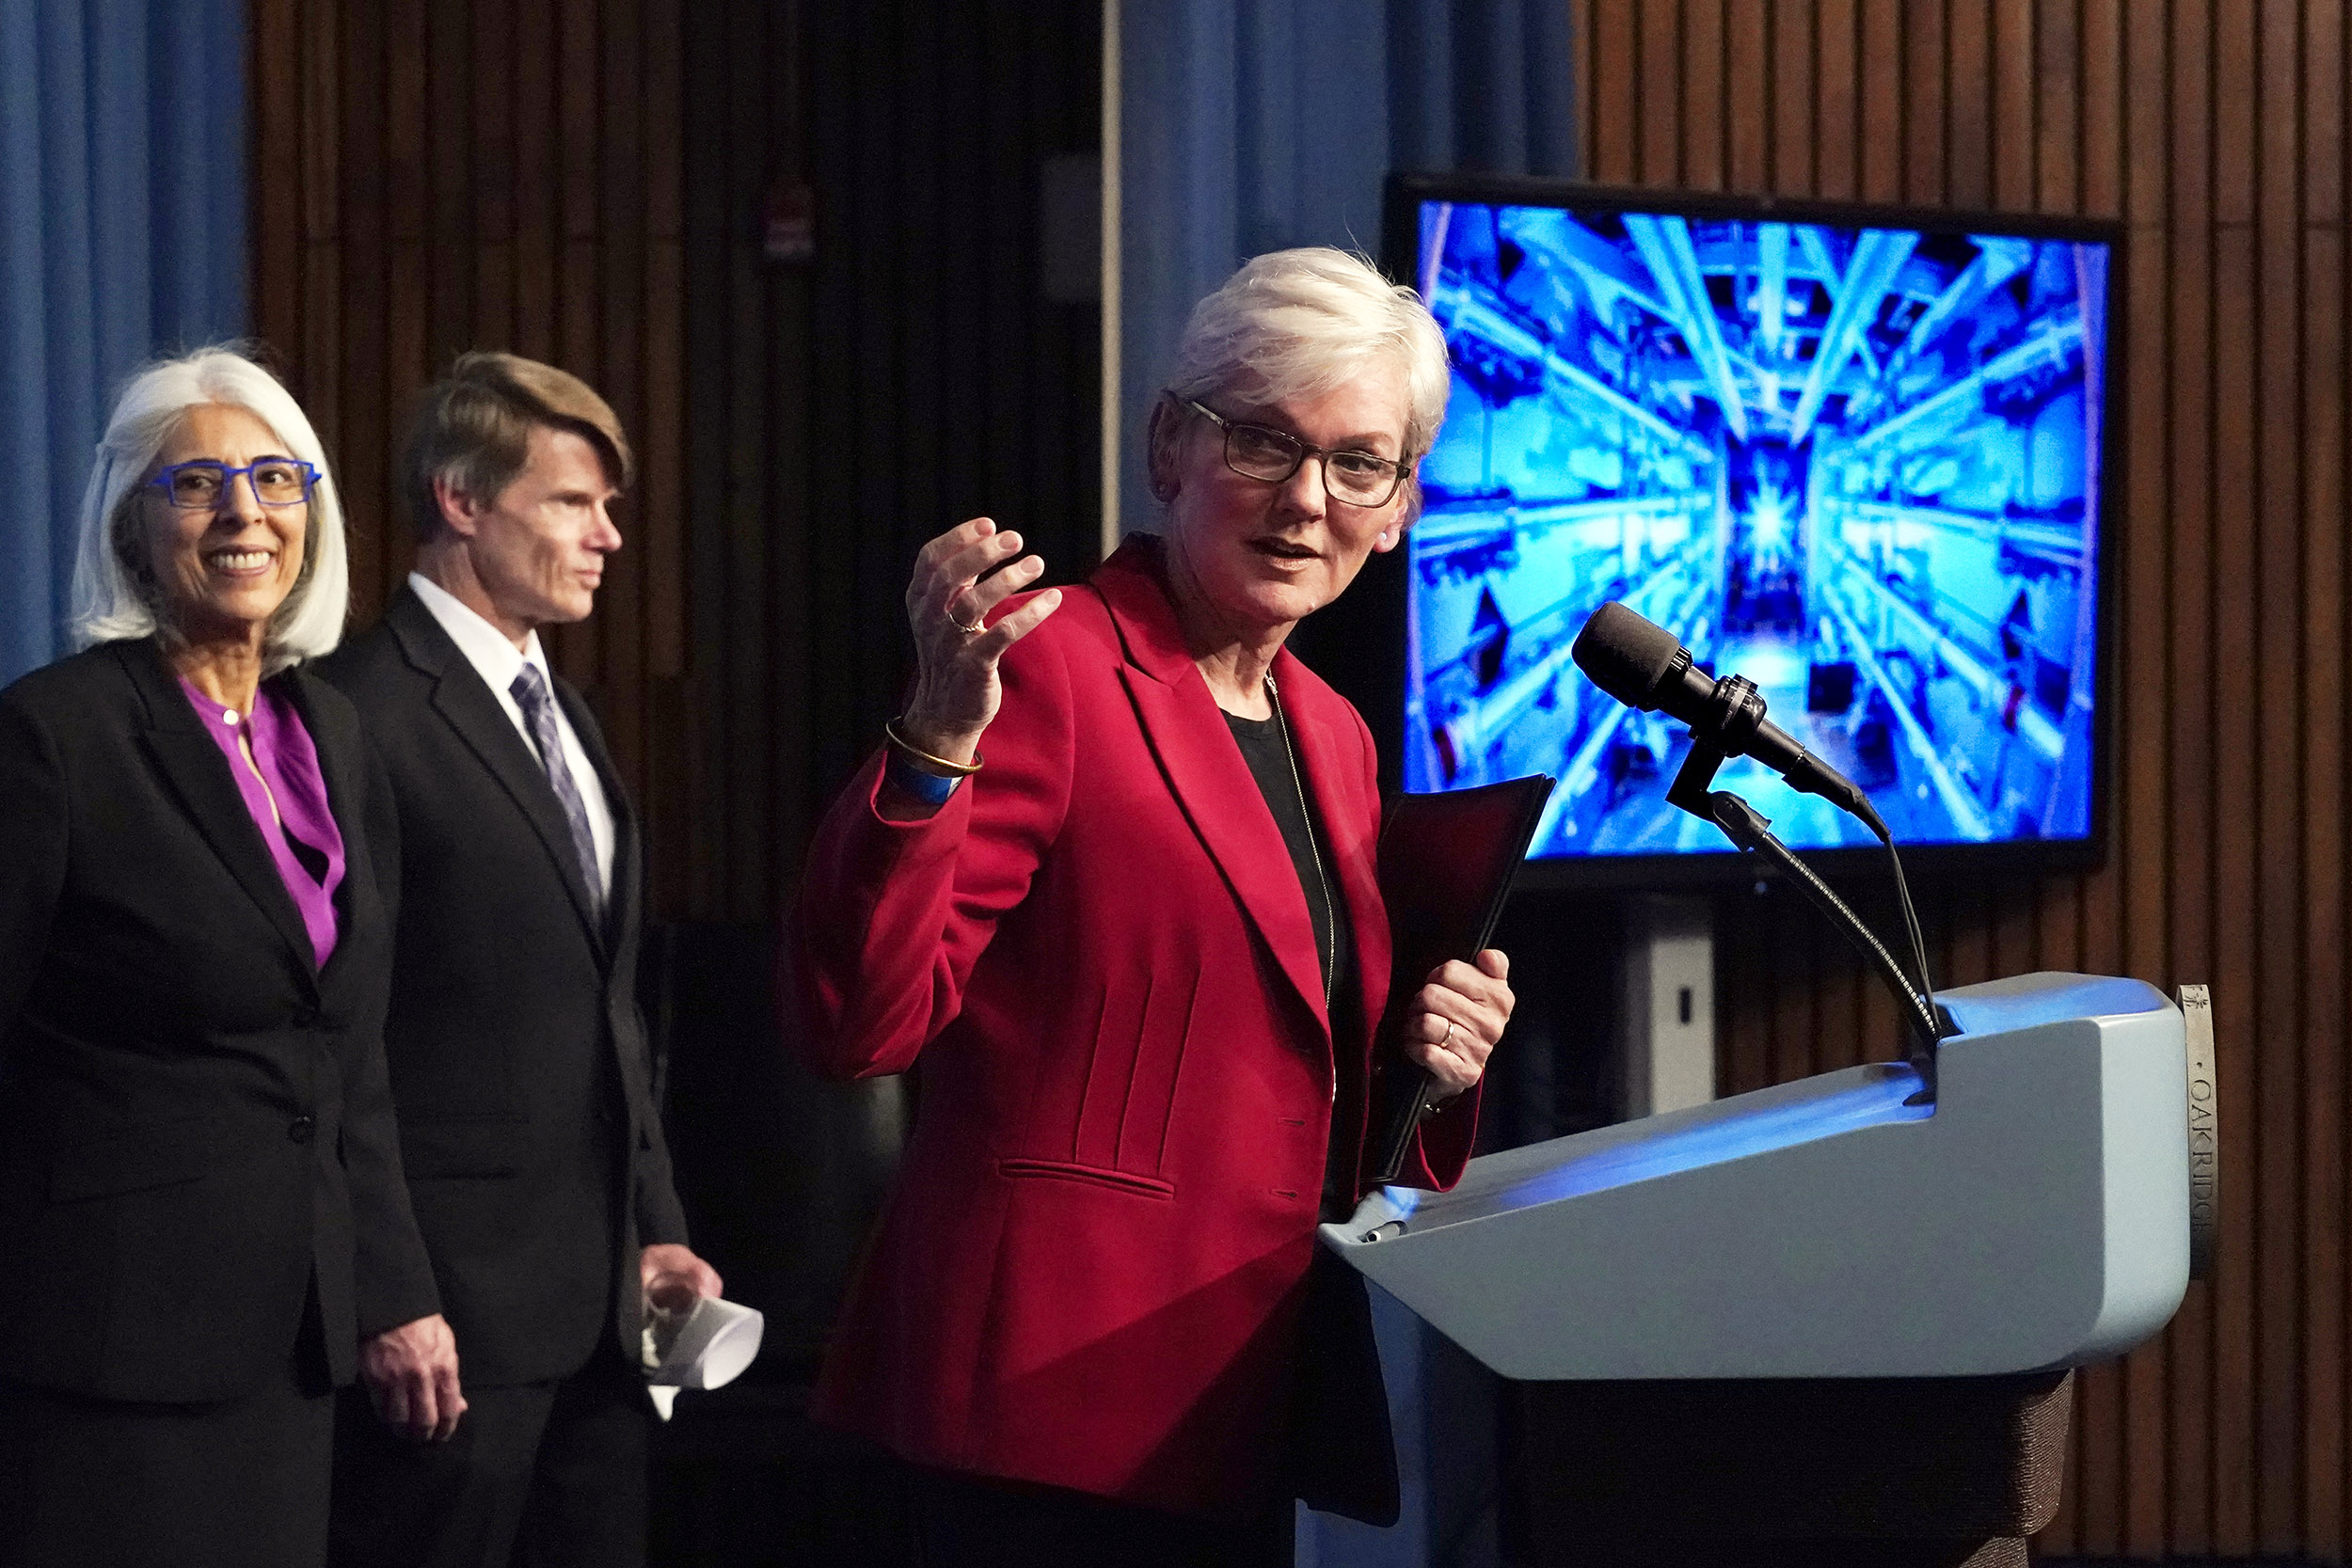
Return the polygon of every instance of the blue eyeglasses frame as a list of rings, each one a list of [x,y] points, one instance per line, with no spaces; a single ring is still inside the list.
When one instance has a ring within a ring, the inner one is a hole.
[[[196,459],[165,467],[146,484],[160,491],[167,504],[183,511],[216,510],[230,492],[238,476],[244,476],[258,503],[275,509],[309,502],[321,475],[317,467],[303,460],[281,456],[261,458],[242,467],[234,467],[211,459]],[[272,501],[262,496],[251,476],[254,468],[266,466],[289,466],[300,471],[303,481],[302,496],[293,500]],[[172,483],[182,471],[199,468],[216,474],[221,481],[221,490],[209,508],[181,503],[172,494]]]

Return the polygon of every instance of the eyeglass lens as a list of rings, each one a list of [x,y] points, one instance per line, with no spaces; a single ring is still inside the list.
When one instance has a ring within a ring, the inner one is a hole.
[[[1278,483],[1289,479],[1303,461],[1307,448],[1285,434],[1264,427],[1236,423],[1226,428],[1226,458],[1230,467],[1248,477]],[[1373,506],[1387,502],[1400,479],[1400,467],[1372,454],[1340,450],[1324,455],[1325,483],[1333,494],[1352,504]]]
[[[245,469],[231,469],[220,465],[199,462],[177,466],[167,474],[169,498],[175,506],[190,509],[216,508],[230,475],[241,472],[249,474],[256,496],[265,505],[287,506],[305,499],[310,484],[308,466],[293,460],[261,461]]]

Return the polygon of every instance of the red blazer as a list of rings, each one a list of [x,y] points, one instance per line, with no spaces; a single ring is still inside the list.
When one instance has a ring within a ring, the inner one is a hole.
[[[1157,539],[1133,538],[1002,663],[1003,707],[981,743],[986,766],[926,823],[889,823],[873,810],[882,759],[871,760],[821,824],[792,925],[806,1050],[823,1071],[849,1078],[924,1068],[920,1111],[893,1196],[819,1381],[818,1413],[919,1462],[1197,1513],[1253,1506],[1278,1480],[1293,1342],[1334,1114],[1361,1167],[1371,1035],[1388,990],[1391,952],[1375,864],[1379,807],[1373,740],[1355,709],[1285,652],[1274,673],[1354,931],[1364,1025],[1333,1042],[1307,902],[1275,821],[1184,642],[1162,580]],[[1426,1124],[1406,1180],[1439,1187],[1457,1179],[1473,1142],[1476,1096],[1463,1096]]]

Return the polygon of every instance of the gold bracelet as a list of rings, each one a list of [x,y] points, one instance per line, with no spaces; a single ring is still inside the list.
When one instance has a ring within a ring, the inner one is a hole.
[[[895,718],[884,724],[885,740],[911,762],[926,769],[948,777],[964,777],[977,773],[983,766],[983,760],[976,753],[973,761],[967,764],[954,762],[935,755],[912,745],[897,730],[898,720]]]

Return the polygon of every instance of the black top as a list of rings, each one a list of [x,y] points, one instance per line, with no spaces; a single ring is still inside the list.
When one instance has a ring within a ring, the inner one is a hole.
[[[1314,930],[1320,972],[1326,976],[1326,996],[1335,1039],[1354,1037],[1359,1007],[1354,945],[1345,903],[1317,824],[1279,717],[1255,721],[1228,713],[1224,716],[1279,828],[1301,885]],[[1334,1117],[1327,1153],[1320,1217],[1327,1224],[1346,1217],[1355,1208],[1353,1167],[1358,1151]]]

